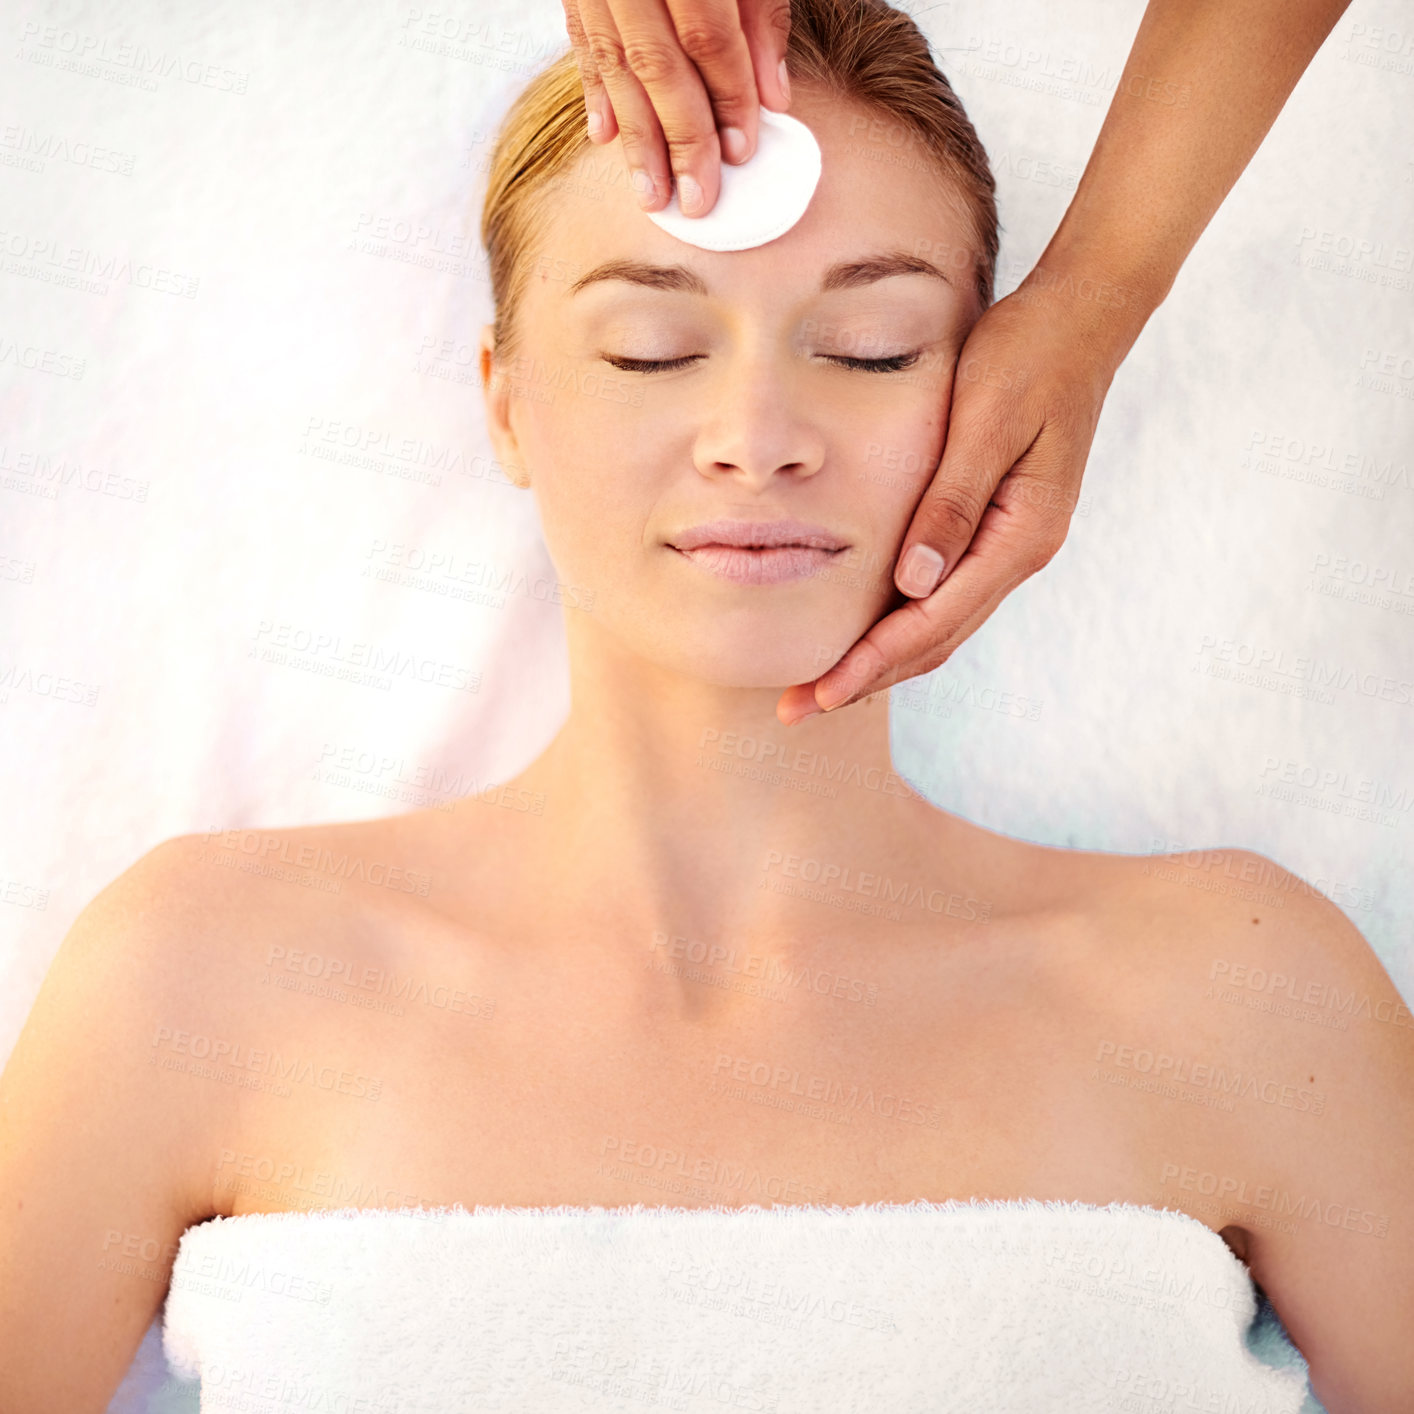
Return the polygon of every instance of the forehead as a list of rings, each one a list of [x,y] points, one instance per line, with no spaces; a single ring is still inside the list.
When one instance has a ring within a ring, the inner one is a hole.
[[[974,244],[963,198],[955,180],[944,173],[913,130],[899,121],[802,85],[797,87],[790,114],[810,126],[823,152],[820,183],[803,218],[783,236],[763,246],[739,252],[709,252],[669,236],[643,213],[630,186],[620,142],[586,149],[568,171],[547,188],[544,215],[535,236],[527,295],[565,293],[582,274],[608,261],[623,259],[662,264],[684,264],[701,273],[714,291],[801,293],[818,288],[822,274],[844,256],[879,249],[920,256],[944,271],[963,295],[972,288]]]

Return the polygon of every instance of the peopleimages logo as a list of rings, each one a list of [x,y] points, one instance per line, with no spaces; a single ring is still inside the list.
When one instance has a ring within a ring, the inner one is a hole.
[[[156,89],[155,78],[175,78],[190,85],[236,94],[246,94],[250,79],[250,72],[232,69],[177,52],[150,48],[143,44],[27,19],[20,28],[18,57],[57,68],[127,84],[150,92]]]
[[[722,1053],[715,1057],[712,1073],[715,1078],[794,1098],[812,1101],[934,1129],[940,1128],[942,1106],[899,1095],[887,1089],[876,1091],[872,1084],[847,1083],[837,1078],[816,1074],[802,1073],[799,1069],[766,1060]]]
[[[846,784],[907,798],[913,794],[906,782],[894,772],[873,765],[863,767],[858,763],[766,739],[708,728],[704,730],[699,745],[699,763],[710,749],[720,756],[732,758],[766,768],[821,778],[836,786]]]
[[[200,276],[167,268],[72,244],[65,240],[5,230],[0,232],[0,253],[7,258],[6,273],[39,277],[61,284],[85,276],[95,292],[106,293],[110,282],[193,299],[200,288]]]
[[[1257,644],[1205,633],[1194,653],[1208,659],[1211,667],[1220,670],[1212,675],[1242,678],[1241,673],[1220,671],[1226,667],[1247,670],[1249,676],[1269,682],[1286,681],[1308,685],[1316,690],[1342,690],[1404,706],[1414,705],[1414,683],[1406,679],[1360,669],[1329,659],[1291,652],[1278,645]]]
[[[784,877],[799,879],[806,884],[818,884],[822,890],[832,889],[907,907],[914,907],[971,921],[989,922],[992,905],[991,901],[977,899],[969,895],[960,895],[935,886],[891,879],[888,875],[859,870],[847,865],[770,850],[762,869],[766,875],[777,868]]]
[[[269,1076],[279,1084],[297,1083],[373,1101],[381,1098],[382,1080],[329,1065],[318,1065],[307,1058],[297,1057],[287,1060],[280,1051],[255,1049],[220,1037],[212,1037],[160,1024],[153,1034],[154,1061],[166,1069],[182,1068],[157,1062],[156,1049],[164,1049],[176,1056],[189,1057],[212,1067]]]
[[[1228,1068],[1220,1063],[1192,1061],[1188,1058],[1104,1039],[1097,1050],[1096,1062],[1151,1077],[1158,1082],[1209,1089],[1226,1097],[1257,1099],[1264,1103],[1318,1116],[1325,1113],[1326,1097],[1321,1092]]]
[[[1160,1181],[1224,1202],[1260,1209],[1277,1217],[1296,1217],[1349,1231],[1374,1235],[1383,1239],[1387,1234],[1390,1218],[1304,1193],[1297,1195],[1269,1184],[1253,1185],[1247,1180],[1168,1162],[1162,1165]]]
[[[216,825],[205,832],[206,842],[214,850],[218,848],[233,856],[242,855],[268,863],[273,859],[290,867],[350,880],[361,880],[378,887],[385,887],[426,897],[430,891],[431,875],[378,861],[368,862],[360,855],[334,851],[327,847],[308,843],[292,846],[290,840],[277,834],[265,834],[252,830],[230,829]]]
[[[1414,797],[1406,787],[1336,768],[1289,760],[1270,755],[1265,758],[1260,777],[1262,784],[1268,787],[1287,786],[1310,792],[1338,797],[1349,804],[1362,805],[1398,813],[1407,813],[1414,804]]]
[[[1397,993],[1374,999],[1367,993],[1341,989],[1338,985],[1225,958],[1214,959],[1209,974],[1209,982],[1271,998],[1280,997],[1300,1005],[1337,1014],[1346,1019],[1368,1019],[1404,1027],[1414,1027],[1414,1016]]]

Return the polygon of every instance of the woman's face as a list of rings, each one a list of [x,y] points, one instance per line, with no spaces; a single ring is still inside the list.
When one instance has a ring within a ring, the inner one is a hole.
[[[955,356],[978,311],[968,263],[971,252],[959,203],[922,151],[878,118],[802,87],[791,111],[814,131],[823,153],[823,174],[809,210],[785,236],[756,249],[716,254],[678,241],[647,219],[623,178],[619,151],[591,148],[553,192],[517,320],[518,345],[512,358],[491,362],[489,327],[482,335],[489,421],[500,460],[536,495],[548,549],[570,603],[592,603],[592,620],[632,652],[666,667],[720,685],[775,688],[812,680],[837,661],[895,598],[891,574],[903,534],[941,455]],[[795,544],[749,548],[772,538]]]

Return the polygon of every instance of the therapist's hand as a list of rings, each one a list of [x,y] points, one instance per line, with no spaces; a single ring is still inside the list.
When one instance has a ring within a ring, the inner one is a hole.
[[[714,207],[720,190],[720,162],[743,163],[756,151],[759,107],[783,112],[790,102],[784,59],[790,24],[790,0],[561,0],[585,93],[589,138],[600,145],[620,136],[630,179],[643,210],[658,211],[668,204],[676,180],[680,207],[687,216],[703,216]]]
[[[1125,327],[1111,312],[1131,293],[1091,281],[1061,280],[1038,269],[1012,294],[992,305],[975,324],[958,357],[943,458],[915,513],[894,569],[895,586],[909,601],[881,619],[819,680],[787,689],[776,712],[789,725],[939,666],[984,622],[1011,591],[1050,561],[1066,537],[1104,397],[1130,340],[1111,331]]]
[[[941,467],[915,513],[895,573],[896,587],[912,601],[884,617],[820,680],[788,689],[777,704],[777,717],[790,724],[937,667],[990,615],[1007,593],[1048,562],[1064,540],[1103,399],[1117,367],[1170,287],[1193,245],[1254,152],[1349,0],[1225,0],[1220,4],[1149,0],[1105,120],[1074,197],[1040,262],[1018,289],[984,313],[961,350]],[[941,559],[942,585],[927,594]],[[926,573],[911,577],[917,559]]]

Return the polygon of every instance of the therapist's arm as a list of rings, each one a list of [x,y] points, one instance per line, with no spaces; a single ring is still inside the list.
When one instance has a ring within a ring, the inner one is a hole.
[[[937,667],[985,621],[1010,591],[1050,561],[1065,539],[1104,397],[1114,374],[1154,308],[1165,298],[1185,258],[1264,137],[1312,57],[1346,8],[1349,0],[1150,0],[1089,163],[1056,233],[1022,286],[984,313],[961,350],[941,466],[916,510],[895,571],[895,585],[910,601],[883,618],[820,680],[788,689],[777,710],[790,723]]]

